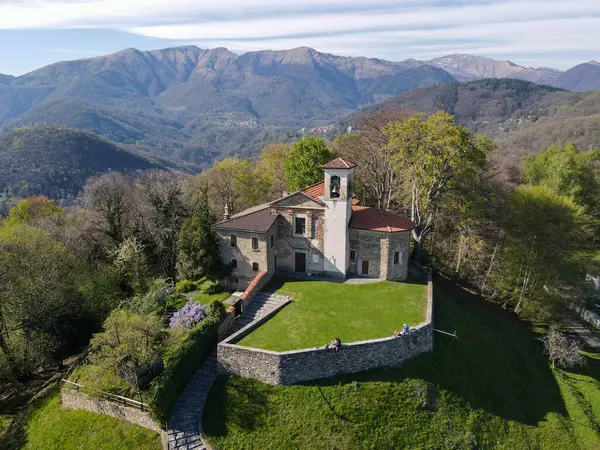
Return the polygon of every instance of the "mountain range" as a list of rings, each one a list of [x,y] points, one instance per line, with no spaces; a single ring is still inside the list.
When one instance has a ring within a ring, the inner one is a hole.
[[[5,169],[0,175],[0,191],[14,196],[40,192],[59,198],[75,195],[87,176],[109,170],[136,170],[153,167],[192,171],[210,166],[214,160],[226,156],[252,156],[269,143],[296,140],[306,133],[322,133],[337,124],[349,124],[358,117],[378,109],[401,107],[415,111],[432,112],[440,108],[454,114],[459,122],[474,131],[489,134],[515,155],[529,152],[558,139],[575,141],[580,146],[600,145],[600,93],[583,91],[600,90],[600,64],[594,60],[565,71],[521,66],[511,62],[461,54],[450,55],[426,61],[411,59],[399,62],[360,57],[344,57],[319,52],[306,47],[283,51],[260,51],[237,55],[224,48],[206,50],[190,46],[151,51],[129,49],[101,57],[57,63],[18,77],[0,75],[0,159]],[[73,184],[64,180],[75,177]]]
[[[423,61],[411,59],[399,62],[360,57],[345,57],[322,53],[306,47],[283,51],[258,51],[237,55],[224,48],[204,50],[193,45],[152,51],[129,49],[101,57],[56,63],[18,77],[0,76],[0,125],[4,130],[41,125],[66,125],[88,130],[132,149],[150,152],[189,163],[191,167],[206,167],[216,158],[228,155],[247,156],[255,153],[268,142],[298,139],[301,130],[332,124],[342,117],[401,93],[417,88],[490,77],[501,78],[517,78],[567,89],[586,91],[600,88],[600,64],[593,62],[582,64],[564,72],[553,69],[524,67],[510,62],[459,54]]]

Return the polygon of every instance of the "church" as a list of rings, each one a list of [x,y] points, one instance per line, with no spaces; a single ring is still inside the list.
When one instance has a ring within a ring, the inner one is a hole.
[[[394,214],[377,208],[361,206],[353,194],[353,172],[357,164],[342,158],[338,158],[323,165],[324,181],[284,196],[274,201],[256,206],[229,217],[225,214],[224,220],[214,225],[220,241],[221,259],[232,268],[230,283],[235,289],[245,289],[256,275],[262,271],[273,273],[344,279],[348,277],[363,277],[402,281],[407,277],[410,242],[410,233],[413,228],[413,223]]]

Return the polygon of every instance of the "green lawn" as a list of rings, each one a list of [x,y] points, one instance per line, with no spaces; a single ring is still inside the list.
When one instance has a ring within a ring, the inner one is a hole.
[[[436,334],[435,351],[419,357],[396,369],[367,372],[293,386],[275,387],[239,377],[220,377],[211,390],[203,416],[203,427],[215,449],[222,450],[266,449],[375,449],[379,450],[392,449],[571,449],[598,450],[600,444],[600,357],[590,354],[588,367],[567,371],[551,370],[535,333],[512,314],[454,287],[451,283],[436,278],[434,282],[436,328],[457,333],[458,339]]]
[[[25,427],[25,443],[22,449],[27,450],[68,450],[72,449],[83,450],[160,450],[162,446],[159,434],[135,425],[110,417],[85,411],[78,411],[62,408],[60,402],[60,393],[56,392],[42,402],[39,407],[34,410]]]
[[[265,288],[292,297],[294,301],[259,328],[240,341],[239,345],[278,351],[318,347],[330,343],[333,338],[339,337],[344,343],[391,336],[395,330],[400,330],[405,322],[410,326],[418,325],[426,319],[426,280],[404,283],[386,281],[364,284],[343,284],[333,282],[276,278]]]

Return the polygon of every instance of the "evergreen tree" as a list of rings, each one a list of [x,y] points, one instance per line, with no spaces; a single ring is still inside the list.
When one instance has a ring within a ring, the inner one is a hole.
[[[220,278],[224,273],[224,267],[220,259],[218,238],[212,228],[215,218],[210,209],[207,195],[203,192],[196,216],[185,221],[181,228],[178,238],[178,270],[180,278],[195,280],[204,277],[215,279]]]

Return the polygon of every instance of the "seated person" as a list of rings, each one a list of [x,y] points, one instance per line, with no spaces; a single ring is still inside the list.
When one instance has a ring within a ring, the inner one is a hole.
[[[397,337],[403,334],[401,331],[397,330],[395,330],[393,334],[394,337]]]
[[[337,338],[333,339],[329,347],[335,349],[336,353],[338,351],[341,345],[341,341],[339,337],[335,337]]]
[[[403,328],[402,332],[403,330],[403,334],[408,334],[409,332],[409,326],[408,328],[407,324],[404,324]]]

